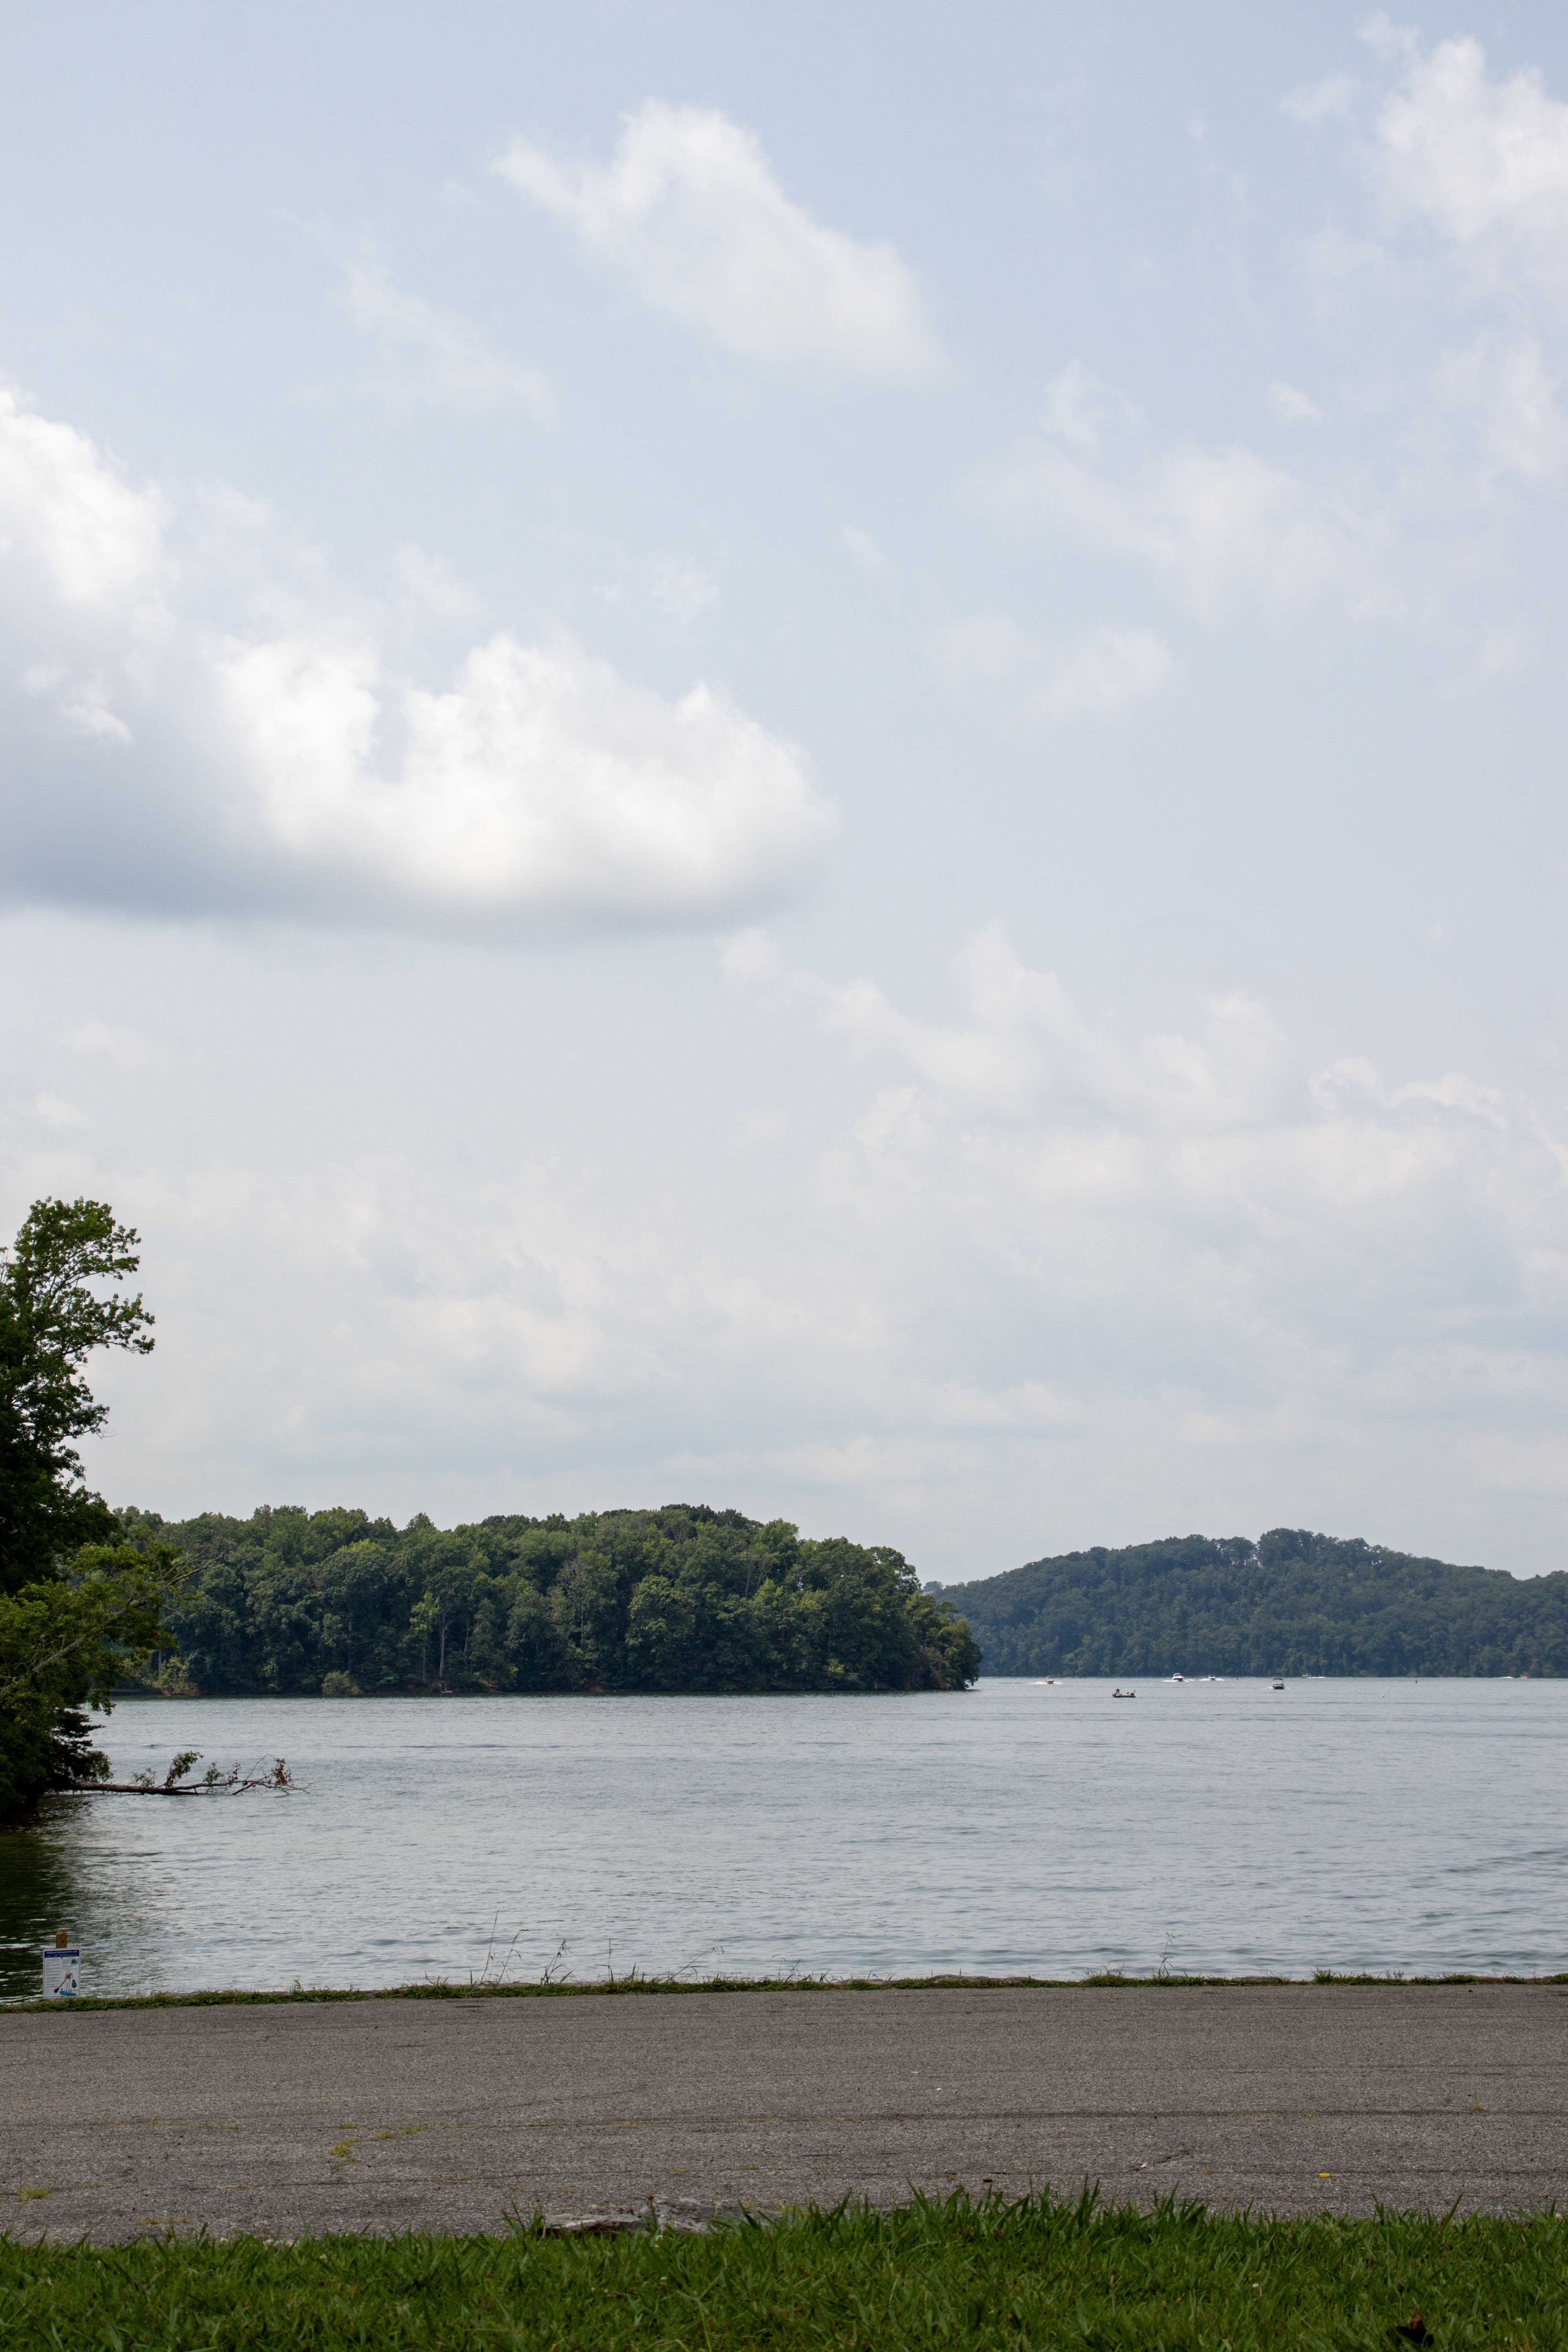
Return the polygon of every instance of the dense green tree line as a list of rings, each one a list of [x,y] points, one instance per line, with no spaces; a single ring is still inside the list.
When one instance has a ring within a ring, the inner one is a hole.
[[[1131,1676],[1160,1675],[1494,1675],[1568,1674],[1568,1572],[1520,1580],[1503,1571],[1453,1565],[1301,1530],[1276,1529],[1253,1542],[1191,1536],[1113,1550],[1099,1548],[1041,1560],[952,1590],[981,1646],[986,1674]]]
[[[163,1686],[215,1694],[437,1690],[722,1692],[889,1691],[962,1688],[977,1672],[977,1648],[955,1609],[921,1592],[916,1575],[897,1551],[836,1539],[805,1541],[788,1522],[757,1523],[732,1510],[676,1506],[551,1517],[498,1517],[444,1531],[419,1515],[405,1529],[353,1509],[260,1508],[246,1520],[209,1514],[175,1525],[137,1511],[121,1515],[126,1534],[170,1542],[185,1558],[190,1578],[167,1615],[179,1656],[153,1670]]]

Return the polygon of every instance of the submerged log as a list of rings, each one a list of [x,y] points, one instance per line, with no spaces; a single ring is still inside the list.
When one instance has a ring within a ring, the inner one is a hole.
[[[188,1751],[175,1757],[164,1780],[159,1783],[149,1771],[127,1782],[99,1781],[82,1784],[84,1793],[116,1793],[174,1797],[267,1789],[288,1792],[298,1786],[284,1759],[276,1758],[269,1769],[256,1768],[246,1773],[236,1764],[226,1774],[212,1764],[198,1781],[187,1777],[200,1758],[199,1751]]]

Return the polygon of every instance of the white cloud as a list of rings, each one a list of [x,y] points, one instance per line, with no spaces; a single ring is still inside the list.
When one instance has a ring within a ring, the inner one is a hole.
[[[986,612],[968,616],[945,625],[938,637],[942,653],[948,666],[962,676],[994,681],[1007,677],[1036,657],[1035,641],[1006,614]]]
[[[1376,127],[1377,179],[1394,216],[1422,220],[1494,274],[1525,262],[1560,289],[1568,288],[1568,106],[1548,95],[1539,72],[1531,68],[1501,80],[1488,75],[1485,50],[1473,38],[1452,38],[1425,53],[1413,42],[1402,52],[1408,69],[1380,111]]]
[[[721,950],[721,968],[727,980],[739,985],[781,978],[785,966],[781,950],[764,930],[751,926],[727,938]]]
[[[973,939],[958,964],[964,1009],[947,1022],[908,1015],[869,978],[833,984],[800,972],[758,978],[807,1006],[873,1070],[874,1095],[820,1166],[824,1196],[882,1240],[889,1273],[907,1292],[889,1348],[931,1318],[933,1299],[963,1296],[963,1336],[949,1323],[931,1365],[1001,1397],[1039,1381],[1064,1412],[1103,1431],[1108,1462],[1128,1466],[1131,1430],[1157,1431],[1168,1461],[1196,1443],[1232,1442],[1271,1416],[1274,1440],[1297,1440],[1316,1457],[1362,1425],[1408,1421],[1425,1454],[1434,1413],[1453,1414],[1456,1444],[1479,1448],[1522,1419],[1549,1426],[1568,1401],[1568,1370],[1557,1336],[1568,1300],[1568,1150],[1530,1106],[1454,1073],[1400,1085],[1356,1059],[1312,1068],[1260,1004],[1240,992],[1214,1000],[1196,1028],[1131,1038],[1085,1014],[1054,976],[1026,967],[996,926]]]
[[[85,438],[11,404],[0,405],[0,631],[28,699],[52,705],[55,735],[33,726],[26,762],[11,761],[11,892],[148,905],[172,890],[192,906],[244,906],[416,924],[479,922],[490,929],[548,919],[719,920],[795,875],[834,830],[800,757],[706,684],[671,699],[633,685],[563,635],[531,646],[499,629],[470,651],[438,689],[391,668],[378,616],[352,610],[316,577],[300,591],[253,531],[255,619],[242,614],[220,628],[206,613],[189,554],[176,562],[160,494],[131,490]],[[36,790],[40,761],[52,774],[47,802]],[[92,719],[90,752],[70,754]]]
[[[383,267],[363,260],[348,268],[345,303],[352,324],[378,349],[382,366],[366,387],[395,404],[428,404],[468,415],[519,407],[542,424],[553,420],[555,399],[547,377],[537,369],[498,352],[479,328],[462,317],[431,305],[397,286]]]
[[[21,682],[26,691],[52,702],[57,716],[70,731],[86,738],[129,744],[133,739],[128,723],[110,707],[108,688],[100,677],[72,676],[63,665],[47,663],[36,664],[22,673]]]
[[[1359,39],[1382,61],[1397,64],[1408,63],[1419,54],[1420,36],[1415,26],[1395,23],[1385,11],[1377,10],[1364,20],[1358,28]]]
[[[133,1074],[144,1068],[152,1058],[152,1049],[146,1038],[136,1032],[94,1021],[79,1025],[66,1035],[64,1041],[68,1050],[78,1055],[106,1057],[121,1074]]]
[[[125,483],[85,436],[68,425],[34,414],[15,387],[0,383],[0,562],[25,595],[41,589],[68,613],[89,614],[148,589],[162,561],[165,508],[155,490],[137,491]]]
[[[1490,337],[1479,339],[1465,352],[1450,354],[1438,373],[1439,399],[1446,407],[1475,413],[1479,424],[1482,459],[1486,467],[1531,483],[1553,480],[1568,463],[1568,424],[1558,406],[1559,380],[1549,369],[1539,343],[1531,339],[1504,344]]]
[[[1159,691],[1174,675],[1174,656],[1159,635],[1145,628],[1106,625],[1084,632],[1065,643],[1037,640],[1004,614],[976,614],[945,627],[938,639],[945,661],[961,675],[993,682],[1022,673],[1030,683],[1027,704],[1037,716],[1054,720],[1080,716],[1108,717]]]
[[[869,532],[857,526],[845,525],[838,534],[839,543],[863,575],[879,587],[889,588],[897,584],[899,578],[898,567],[887,555]]]
[[[1160,691],[1173,675],[1174,660],[1169,647],[1157,634],[1147,629],[1104,627],[1085,635],[1054,663],[1037,698],[1037,707],[1047,718],[1060,719],[1079,715],[1110,716]]]
[[[648,100],[626,119],[611,163],[564,163],[520,137],[495,167],[520,193],[573,229],[585,255],[624,279],[645,303],[707,333],[740,357],[791,367],[896,378],[922,378],[937,365],[938,351],[917,283],[891,244],[861,242],[820,224],[783,193],[758,138],[718,111]]]
[[[1198,617],[1213,622],[1241,599],[1287,610],[1333,595],[1358,617],[1398,611],[1401,600],[1384,573],[1379,518],[1347,493],[1326,488],[1243,446],[1207,447],[1190,442],[1152,451],[1141,435],[1093,465],[1047,434],[1021,441],[984,486],[987,503],[1005,521],[1045,524],[1110,557],[1132,561]],[[1082,432],[1070,436],[1081,449]]]
[[[481,624],[486,616],[483,600],[445,559],[410,543],[397,550],[395,570],[405,601],[414,614],[462,629]]]
[[[51,1093],[40,1091],[33,1099],[31,1109],[33,1116],[47,1127],[58,1130],[81,1129],[90,1128],[93,1122],[89,1115],[72,1104]]]
[[[1307,394],[1285,382],[1277,380],[1267,387],[1266,398],[1271,415],[1281,424],[1321,423],[1322,412],[1317,404]]]
[[[1119,389],[1100,380],[1075,359],[1047,384],[1041,419],[1046,431],[1056,438],[1089,455],[1098,452],[1108,427],[1137,425],[1142,422],[1137,410]]]
[[[720,582],[692,557],[671,551],[652,555],[632,555],[623,549],[616,549],[607,575],[599,582],[597,592],[600,601],[608,605],[632,604],[654,613],[679,633],[689,629],[720,601]]]
[[[1352,110],[1361,88],[1354,75],[1342,72],[1292,90],[1280,100],[1281,111],[1308,127],[1315,127],[1326,121],[1341,121]]]
[[[246,744],[264,834],[303,860],[412,913],[429,904],[486,915],[583,908],[643,917],[702,915],[758,893],[825,836],[826,814],[811,798],[798,758],[711,689],[700,686],[675,703],[629,685],[568,639],[530,647],[502,634],[469,653],[450,691],[400,690],[404,758],[390,773],[373,759],[384,705],[379,678],[364,656],[284,641],[247,646],[221,666],[238,741]]]
[[[572,1148],[556,1122],[547,1159],[521,1150],[489,1184],[371,1157],[284,1175],[181,1149],[170,1171],[113,1162],[97,1130],[40,1123],[20,1079],[6,1198],[66,1188],[113,1199],[157,1250],[161,1349],[150,1374],[117,1396],[109,1490],[172,1508],[287,1494],[409,1510],[573,1507],[682,1492],[886,1534],[942,1574],[1045,1549],[1065,1519],[1088,1540],[1280,1517],[1288,1497],[1310,1493],[1330,1523],[1395,1540],[1413,1527],[1477,1524],[1510,1480],[1535,1486],[1568,1406],[1568,1144],[1527,1102],[1450,1071],[1387,1079],[1363,1059],[1314,1062],[1246,992],[1228,992],[1142,1031],[1085,1005],[993,926],[967,943],[948,1004],[916,1013],[879,981],[795,971],[764,932],[725,942],[728,977],[809,1028],[774,1069],[784,1094],[752,1091],[742,993],[722,1013],[735,1087],[714,1086],[710,1108],[733,1150],[678,1161]]]

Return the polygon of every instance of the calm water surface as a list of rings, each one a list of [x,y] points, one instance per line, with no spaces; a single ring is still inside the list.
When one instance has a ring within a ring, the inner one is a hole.
[[[1139,1684],[1136,1705],[1114,1704],[1103,1683],[990,1680],[968,1696],[738,1699],[528,1698],[143,1702],[122,1705],[100,1733],[119,1779],[193,1747],[224,1766],[286,1756],[299,1790],[166,1801],[111,1796],[53,1800],[37,1831],[0,1839],[0,1993],[35,1993],[40,1941],[65,1925],[86,1948],[86,1986],[98,1990],[401,1983],[429,1976],[623,1972],[1081,1972],[1099,1967],[1305,1973],[1315,1968],[1550,1972],[1568,1968],[1568,1683],[1345,1681]]]

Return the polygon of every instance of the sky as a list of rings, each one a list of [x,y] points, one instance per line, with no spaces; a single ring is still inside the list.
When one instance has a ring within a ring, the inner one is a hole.
[[[0,335],[0,1228],[44,1194],[103,1198],[139,1229],[157,1352],[102,1370],[112,1421],[88,1466],[110,1499],[174,1515],[289,1502],[457,1518],[700,1500],[898,1549],[952,1582],[1081,1545],[1303,1526],[1529,1575],[1568,1565],[1568,975],[1563,958],[1568,292],[1568,16],[1536,4],[1415,22],[1312,5],[717,5],[590,0],[564,8],[65,1],[5,9]]]

